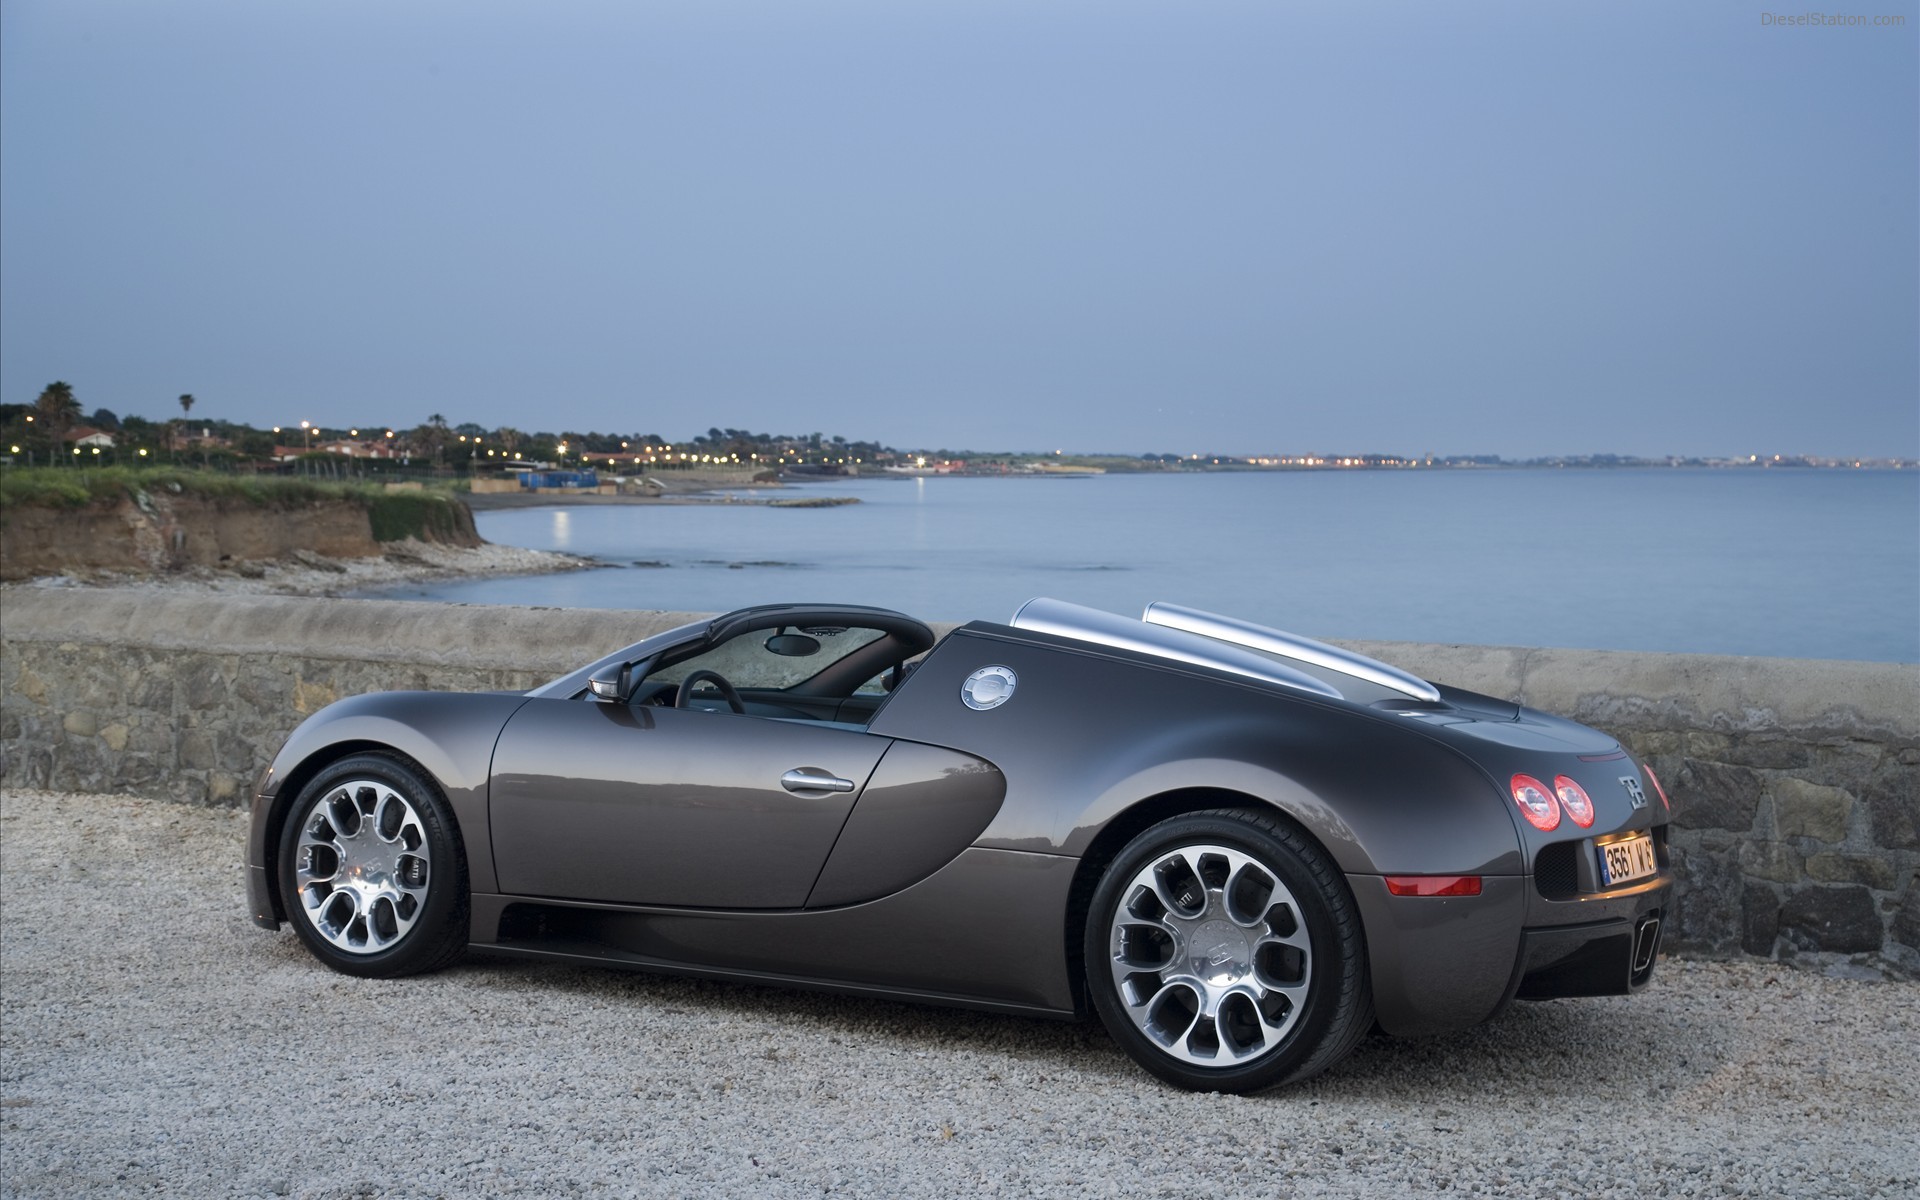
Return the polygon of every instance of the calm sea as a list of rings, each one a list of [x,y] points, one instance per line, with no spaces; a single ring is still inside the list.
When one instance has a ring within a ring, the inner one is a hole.
[[[1647,470],[1260,473],[1051,479],[862,479],[782,489],[780,493],[858,496],[860,505],[794,509],[734,505],[563,507],[480,512],[479,529],[489,541],[589,555],[608,564],[607,570],[384,589],[363,594],[479,603],[709,611],[774,601],[819,600],[876,604],[930,619],[1005,619],[1029,596],[1046,595],[1127,613],[1162,598],[1320,637],[1644,650],[1920,662],[1920,472]]]

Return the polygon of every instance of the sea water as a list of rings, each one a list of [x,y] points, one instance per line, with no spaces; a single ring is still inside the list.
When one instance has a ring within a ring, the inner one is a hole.
[[[479,512],[479,532],[492,542],[589,555],[606,566],[585,572],[394,587],[364,594],[477,603],[713,611],[784,600],[850,602],[899,609],[930,620],[1007,619],[1022,601],[1039,594],[1131,614],[1158,598],[1320,637],[1920,662],[1920,472],[1762,469],[1452,470],[1119,474],[1079,479],[982,478],[838,479],[798,487],[738,491],[701,505],[564,506]],[[778,509],[736,501],[775,496],[856,496],[858,505]]]

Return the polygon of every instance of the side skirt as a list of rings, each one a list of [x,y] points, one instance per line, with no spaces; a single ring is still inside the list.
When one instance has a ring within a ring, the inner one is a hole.
[[[490,955],[535,960],[558,961],[614,969],[819,992],[867,998],[893,1000],[1070,1022],[1079,1016],[1075,1011],[918,990],[779,975],[762,972],[693,966],[614,954],[602,948],[599,952],[555,946],[536,947],[501,943],[470,943],[470,950]]]
[[[1077,858],[973,846],[926,878],[894,894],[859,904],[816,910],[714,910],[584,903],[553,898],[474,893],[470,942],[479,950],[498,948],[650,969],[986,1007],[1001,1011],[1071,1013],[1076,1009],[1067,965],[1065,915]]]

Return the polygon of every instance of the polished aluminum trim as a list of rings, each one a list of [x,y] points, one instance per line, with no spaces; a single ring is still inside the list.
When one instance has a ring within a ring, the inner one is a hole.
[[[1228,672],[1322,696],[1343,698],[1342,693],[1322,680],[1211,638],[1159,625],[1153,625],[1092,608],[1038,596],[1022,605],[1009,622],[1014,628],[1096,643]]]
[[[1423,701],[1437,702],[1442,698],[1436,686],[1391,665],[1312,639],[1228,617],[1165,602],[1149,603],[1142,617],[1143,622],[1213,638],[1289,658],[1361,679]]]
[[[1017,686],[1017,675],[1012,669],[1003,665],[990,665],[975,670],[963,682],[961,689],[962,702],[970,709],[977,711],[990,711],[1011,699]]]
[[[814,791],[836,793],[848,793],[854,791],[856,786],[853,780],[835,776],[820,768],[803,767],[790,770],[783,775],[780,782],[785,789],[794,792]]]

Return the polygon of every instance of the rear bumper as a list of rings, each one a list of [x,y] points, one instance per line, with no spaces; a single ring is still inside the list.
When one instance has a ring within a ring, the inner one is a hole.
[[[1415,1036],[1455,1031],[1476,1025],[1497,1011],[1509,997],[1531,885],[1528,876],[1483,876],[1483,894],[1473,897],[1394,897],[1387,892],[1383,876],[1348,875],[1348,882],[1360,909],[1367,938],[1376,1020],[1387,1033],[1397,1036]]]
[[[1416,1036],[1464,1030],[1497,1014],[1510,1000],[1628,994],[1648,983],[1656,962],[1672,886],[1670,871],[1626,888],[1569,901],[1543,900],[1530,876],[1483,876],[1483,894],[1473,898],[1391,897],[1381,876],[1348,875],[1366,929],[1376,1017],[1383,1030],[1396,1036]]]
[[[1516,964],[1513,996],[1525,1000],[1629,994],[1647,985],[1653,974],[1670,907],[1672,880],[1670,870],[1659,875],[1628,888],[1571,902],[1534,900],[1536,910],[1522,934],[1522,946]],[[1562,918],[1550,924],[1537,923],[1541,915]]]

